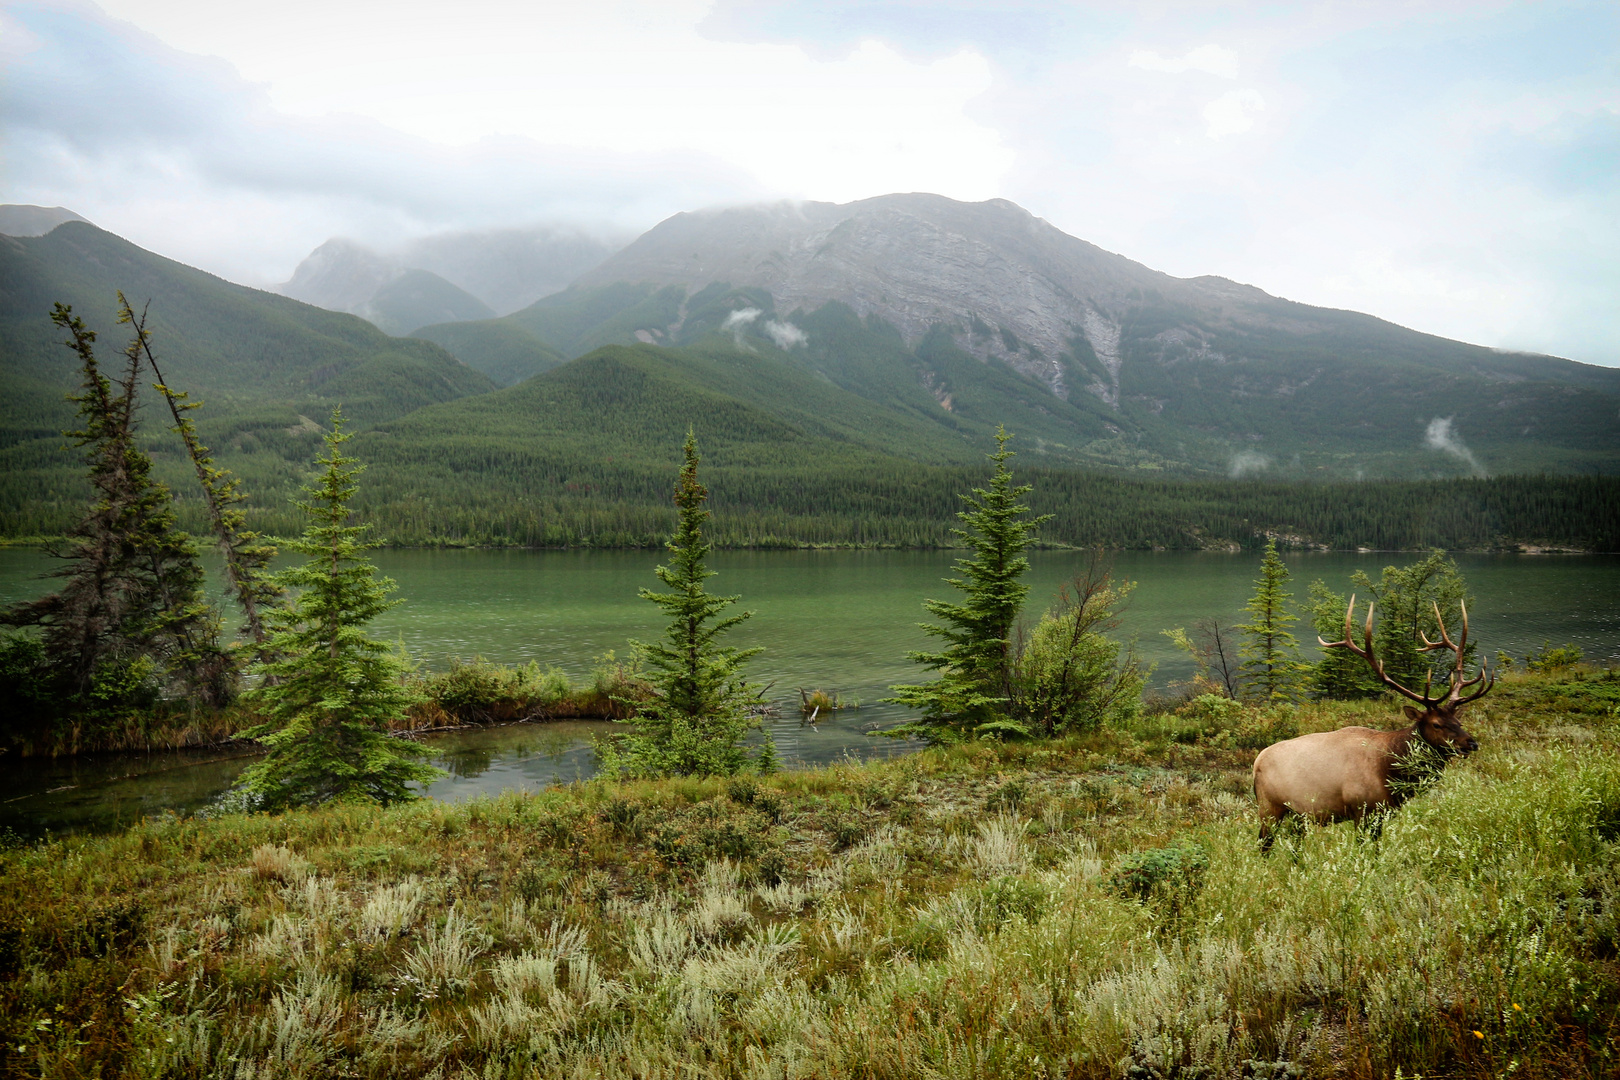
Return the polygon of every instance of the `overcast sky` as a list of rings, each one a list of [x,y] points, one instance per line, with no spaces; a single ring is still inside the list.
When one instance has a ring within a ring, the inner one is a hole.
[[[282,281],[314,246],[337,234],[384,246],[446,230],[559,221],[636,232],[683,208],[784,197],[842,201],[897,191],[931,191],[962,199],[1010,198],[1066,231],[1174,275],[1220,274],[1308,303],[1362,310],[1448,337],[1620,366],[1620,4],[1462,0],[1252,4],[630,0],[552,2],[367,0],[0,2],[0,201],[64,205],[145,247],[251,285]]]

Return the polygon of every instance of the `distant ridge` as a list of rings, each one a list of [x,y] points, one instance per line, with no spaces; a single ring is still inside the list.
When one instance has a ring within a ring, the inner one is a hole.
[[[65,222],[88,220],[64,207],[48,207],[26,204],[0,204],[0,235],[19,237],[43,236]]]
[[[320,245],[300,263],[289,280],[275,288],[280,293],[320,307],[360,315],[391,334],[405,334],[430,324],[484,318],[509,313],[566,288],[575,278],[615,251],[622,244],[572,229],[537,227],[440,234],[416,240],[397,253],[387,255],[351,239],[335,238]]]

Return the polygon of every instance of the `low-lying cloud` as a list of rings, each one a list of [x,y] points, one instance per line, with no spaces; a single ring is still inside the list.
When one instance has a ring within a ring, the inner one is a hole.
[[[1271,468],[1272,460],[1268,456],[1255,451],[1245,450],[1235,454],[1230,461],[1228,470],[1230,478],[1237,479],[1265,472]]]
[[[808,340],[807,334],[801,329],[792,323],[769,320],[762,326],[766,333],[779,348],[785,351],[806,344]]]
[[[1425,446],[1456,458],[1467,464],[1475,476],[1486,476],[1487,472],[1472,452],[1463,442],[1455,431],[1452,417],[1436,417],[1430,421],[1426,429],[1424,441]]]
[[[721,330],[732,334],[734,342],[739,349],[747,348],[742,339],[744,331],[756,321],[762,313],[760,309],[751,307],[732,311],[722,323]]]

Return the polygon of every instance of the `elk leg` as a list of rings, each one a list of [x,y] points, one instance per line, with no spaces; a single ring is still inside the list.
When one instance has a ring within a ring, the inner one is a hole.
[[[1259,845],[1262,854],[1269,854],[1275,839],[1275,831],[1290,812],[1286,805],[1272,802],[1262,797],[1260,803]]]

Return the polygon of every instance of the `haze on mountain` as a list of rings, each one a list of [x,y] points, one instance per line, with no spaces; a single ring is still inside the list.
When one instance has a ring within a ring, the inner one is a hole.
[[[558,291],[622,246],[623,240],[606,239],[578,229],[557,226],[443,233],[418,239],[389,255],[352,240],[337,237],[319,246],[299,264],[290,280],[276,287],[277,292],[321,307],[357,314],[391,334],[406,334],[426,324],[493,317],[510,313]]]
[[[1533,481],[1477,488],[1226,484],[1232,472],[1281,478],[1454,477],[1501,471],[1617,472],[1617,372],[1552,358],[1500,353],[1422,335],[1361,315],[1303,307],[1220,279],[1176,280],[1067,236],[1013,206],[908,194],[838,206],[777,204],[675,216],[575,284],[504,318],[439,323],[415,338],[391,337],[362,319],[219,280],[75,219],[39,236],[0,239],[0,531],[9,536],[60,535],[84,505],[83,469],[63,440],[78,372],[47,316],[53,301],[69,302],[100,334],[109,363],[123,337],[111,318],[118,288],[149,313],[166,381],[200,399],[203,437],[248,483],[262,528],[290,528],[289,504],[335,403],[355,422],[368,471],[368,513],[402,542],[654,544],[667,528],[667,488],[687,425],[697,427],[716,491],[717,535],[732,543],[944,543],[960,490],[976,481],[998,423],[1010,427],[1056,541],[1197,547],[1247,542],[1264,529],[1350,545],[1602,542],[1619,488]],[[184,491],[188,465],[158,416],[146,413],[159,474]],[[437,311],[435,294],[399,289],[400,303]]]
[[[980,436],[1003,421],[1030,440],[1032,451],[1073,464],[1210,474],[1340,478],[1545,471],[1613,471],[1620,462],[1620,371],[1551,357],[1487,349],[1418,333],[1369,316],[1295,303],[1219,277],[1174,278],[1064,233],[1006,200],[965,203],[923,193],[837,204],[788,202],[676,214],[559,292],[503,319],[427,326],[417,332],[506,384],[607,344],[689,345],[713,334],[780,357],[850,392]]]

